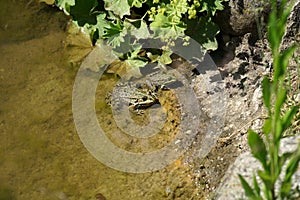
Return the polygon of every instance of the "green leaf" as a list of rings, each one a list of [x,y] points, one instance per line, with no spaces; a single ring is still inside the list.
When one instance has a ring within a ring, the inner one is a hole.
[[[278,157],[278,172],[280,173],[282,169],[282,168],[285,163],[292,155],[292,153],[288,152],[286,153],[285,153]]]
[[[115,48],[115,47],[119,47],[121,43],[125,41],[125,38],[124,38],[127,33],[127,30],[126,30],[121,22],[121,20],[117,20],[116,23],[110,22],[104,27],[104,33],[102,36],[103,39],[107,39],[109,45],[110,45]]]
[[[287,90],[285,88],[281,87],[279,87],[277,96],[276,97],[274,111],[275,119],[277,119],[279,117],[281,108],[286,99]]]
[[[261,191],[257,181],[256,175],[254,173],[253,175],[253,179],[254,191],[256,196],[260,196],[260,191]]]
[[[202,46],[207,50],[216,50],[218,46],[215,36],[219,33],[219,29],[217,25],[213,22],[212,22],[211,18],[207,17],[202,17],[198,19],[194,19],[186,21],[187,25],[186,35],[190,36],[192,38],[195,40]]]
[[[272,119],[269,118],[265,120],[263,127],[263,132],[266,136],[267,135],[271,132],[272,128]]]
[[[282,38],[285,32],[287,20],[292,10],[293,6],[295,2],[293,1],[287,2],[289,1],[283,0],[282,0],[280,4],[280,8],[278,18],[278,23],[279,31],[278,38],[279,36],[282,41]]]
[[[276,5],[277,4],[273,5],[272,10],[269,17],[268,24],[268,32],[267,30],[269,42],[271,47],[273,56],[276,56],[279,48],[281,39],[278,35],[277,28],[278,30],[277,17],[277,10]]]
[[[289,16],[290,16],[292,10],[295,3],[295,1],[290,1],[288,6],[284,6],[283,9],[281,20],[282,20],[282,24],[286,24]]]
[[[97,22],[95,26],[98,31],[99,37],[101,39],[103,39],[106,32],[106,29],[109,28],[109,24],[107,20],[105,19],[106,15],[106,14],[103,13],[98,15],[97,16],[96,18]]]
[[[254,198],[256,197],[254,190],[252,188],[244,178],[240,174],[238,175],[241,183],[244,189],[245,193],[246,196],[253,199]]]
[[[198,12],[202,12],[206,11],[207,12],[209,16],[214,16],[217,10],[223,10],[224,6],[222,5],[222,1],[224,0],[202,0],[200,4],[202,5],[201,10]]]
[[[264,169],[268,168],[267,167],[267,152],[266,147],[262,139],[257,133],[250,129],[249,131],[248,129],[248,143],[251,149],[251,151],[254,157],[258,159],[263,165]]]
[[[117,34],[113,36],[108,38],[107,43],[114,48],[119,47],[120,47],[121,43],[124,43],[125,42],[124,35],[122,34]]]
[[[144,3],[148,0],[128,0],[128,3],[130,7],[134,7],[141,8],[143,3]]]
[[[276,145],[279,145],[281,139],[283,135],[283,130],[282,121],[279,117],[276,121],[275,126],[276,127],[275,132],[274,134],[276,134],[272,137],[274,137],[273,143]]]
[[[169,21],[168,17],[166,16],[162,13],[158,13],[158,14],[154,16],[154,21],[150,24],[150,28],[154,31],[156,29],[163,28],[167,28],[171,26],[172,26]]]
[[[297,48],[296,49],[296,45],[293,45],[282,52],[281,55],[278,56],[278,66],[274,66],[274,79],[277,80],[281,78],[285,75],[289,60],[290,59]]]
[[[144,61],[139,59],[131,59],[129,60],[124,61],[126,62],[134,68],[139,68],[143,67],[148,63]]]
[[[282,126],[284,132],[287,128],[289,128],[292,123],[294,117],[297,113],[299,110],[299,105],[295,106],[293,106],[288,110],[285,112],[282,118]]]
[[[154,20],[150,25],[150,29],[154,32],[154,36],[160,38],[164,41],[166,41],[170,39],[175,39],[179,37],[184,35],[184,32],[186,28],[186,25],[182,22],[181,21],[177,22],[172,21],[173,19],[172,17],[168,17],[161,13],[157,13],[159,14],[155,15]]]
[[[278,156],[278,161],[276,167],[276,172],[277,172],[274,176],[274,178],[273,176],[274,180],[277,180],[281,172],[283,167],[286,162],[292,155],[292,153],[288,152],[289,153],[285,153],[280,156]]]
[[[176,16],[180,18],[181,18],[181,15],[185,14],[188,10],[188,5],[186,0],[174,0],[172,1],[168,4],[166,6],[166,12],[168,16]]]
[[[289,162],[286,169],[285,176],[280,189],[280,194],[282,199],[288,195],[291,189],[292,183],[292,178],[293,174],[297,171],[300,159],[300,146],[299,144],[297,150],[293,153],[292,157]]]
[[[117,35],[123,31],[124,26],[122,25],[120,20],[119,20],[115,23],[111,22],[107,24],[104,28],[105,30],[105,34],[103,34],[103,38],[108,38],[113,37]]]
[[[93,11],[97,5],[98,5],[97,0],[75,0],[75,5],[70,7],[70,14],[73,18],[73,20],[77,21],[78,25],[80,26],[84,26],[86,23],[95,25],[97,22],[96,18],[97,14],[93,12]]]
[[[144,20],[141,20],[141,24],[140,27],[132,31],[131,30],[131,34],[135,36],[137,39],[141,39],[150,38],[150,34],[149,31],[148,26]]]
[[[164,65],[171,64],[172,62],[172,60],[170,56],[171,56],[173,52],[171,51],[163,51],[162,54],[159,59],[159,62],[163,64]]]
[[[268,169],[269,170],[261,171],[263,170],[258,170],[257,172],[260,178],[263,182],[266,188],[266,190],[269,190],[269,192],[272,188],[272,182],[273,178],[270,175],[268,171],[270,170]]]
[[[126,19],[124,22],[124,26],[128,31],[129,29],[129,34],[133,36],[137,39],[146,39],[151,37],[149,36],[151,36],[149,32],[148,27],[145,21],[143,20],[137,19],[139,20]]]
[[[115,61],[112,63],[111,64],[107,70],[107,73],[111,73],[116,74],[125,79],[126,80],[128,80],[132,78],[132,77],[139,78],[142,76],[140,71],[140,67],[143,67],[145,64],[145,62],[138,60],[133,60],[129,59],[131,60],[119,61]]]
[[[268,23],[268,37],[274,58],[274,81],[281,77],[280,76],[284,74],[286,66],[287,65],[282,62],[286,62],[288,61],[284,58],[278,58],[279,53],[279,49],[285,30],[287,19],[290,14],[291,11],[294,3],[293,1],[288,4],[290,5],[287,5],[287,1],[282,1],[280,4],[280,9],[278,13],[277,4],[274,0],[274,2],[272,2],[272,8]],[[281,61],[277,62],[278,59]],[[291,50],[286,50],[289,51]]]
[[[130,7],[127,0],[104,0],[105,4],[104,5],[105,9],[111,11],[115,14],[121,17],[119,18],[123,18],[124,16],[125,15],[130,15]]]
[[[271,83],[269,79],[265,76],[262,82],[262,87],[263,99],[264,103],[267,108],[270,114],[271,110]]]
[[[70,14],[70,6],[76,5],[75,4],[75,0],[55,0],[55,5],[61,9],[68,15]]]

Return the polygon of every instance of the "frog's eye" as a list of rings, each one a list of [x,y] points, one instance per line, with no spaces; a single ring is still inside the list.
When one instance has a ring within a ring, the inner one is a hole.
[[[144,101],[146,101],[148,99],[147,96],[143,96],[142,99]]]

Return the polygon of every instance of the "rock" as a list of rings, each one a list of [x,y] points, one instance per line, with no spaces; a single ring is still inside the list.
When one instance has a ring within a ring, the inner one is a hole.
[[[287,29],[286,33],[285,38],[295,37],[298,36],[298,41],[300,38],[300,34],[299,36],[300,28],[300,0],[297,0],[292,10],[290,17],[288,19],[287,25]]]
[[[261,164],[254,158],[250,152],[245,152],[239,156],[236,160],[229,168],[225,175],[221,181],[221,185],[217,189],[215,200],[239,199],[245,199],[244,191],[237,175],[240,174],[252,185],[252,179],[253,173],[259,169],[262,169]],[[300,136],[292,136],[294,137],[289,137],[282,139],[281,143],[280,148],[282,152],[281,153],[291,152],[296,150],[300,140]],[[298,166],[298,169],[293,176],[293,181],[292,186],[293,190],[300,186],[300,166]],[[281,173],[280,178],[282,181],[283,177],[283,173]],[[283,168],[287,168],[285,164]],[[259,181],[259,185],[261,185],[261,181]],[[275,186],[278,188],[278,184]]]
[[[247,33],[257,33],[257,29],[256,20],[261,18],[270,8],[270,6],[267,2],[265,3],[260,0],[231,0],[225,3],[225,9],[222,11],[217,13],[214,20],[218,25],[223,33],[230,35],[237,36],[241,36]]]

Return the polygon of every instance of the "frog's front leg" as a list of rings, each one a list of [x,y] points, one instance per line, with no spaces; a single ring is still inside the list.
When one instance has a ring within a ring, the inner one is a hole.
[[[137,108],[137,104],[133,104],[128,106],[129,111],[135,114],[140,115],[144,114],[145,112],[146,111]]]

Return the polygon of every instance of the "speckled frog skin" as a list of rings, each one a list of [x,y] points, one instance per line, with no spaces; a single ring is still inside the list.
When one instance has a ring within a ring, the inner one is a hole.
[[[171,89],[167,86],[177,81],[175,76],[168,73],[160,71],[156,71],[145,76],[144,77],[128,81],[123,81],[121,78],[121,81],[117,83],[113,92],[109,92],[106,96],[106,101],[108,105],[111,105],[116,108],[120,108],[123,106],[128,106],[129,110],[134,113],[138,114],[142,114],[144,109],[148,108],[155,104],[159,104],[158,92],[161,90],[167,90]]]

